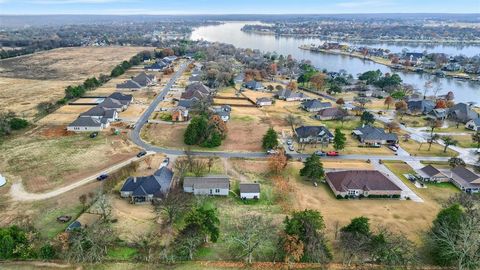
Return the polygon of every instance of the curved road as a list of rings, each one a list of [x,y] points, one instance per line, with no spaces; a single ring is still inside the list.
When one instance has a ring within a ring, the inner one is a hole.
[[[142,140],[140,135],[143,127],[146,123],[159,104],[165,97],[176,81],[183,73],[190,62],[180,64],[178,69],[167,83],[164,88],[140,117],[130,135],[132,142],[149,152],[162,153],[175,156],[186,154],[184,150],[170,149],[152,145]],[[25,190],[21,182],[12,184],[10,191],[11,198],[17,201],[33,201],[46,199],[54,197],[91,182],[95,180],[98,174],[95,174],[70,185],[59,188],[55,190],[44,193],[30,193]],[[357,155],[342,155],[337,157],[321,157],[325,159],[360,160],[399,160],[407,162],[432,161],[447,161],[449,158],[441,157],[428,157],[398,156],[393,155],[389,156]],[[232,152],[210,151],[192,151],[192,155],[205,156],[214,156],[226,158],[265,158],[269,155],[263,152]],[[103,171],[110,172],[120,169],[138,158],[135,157],[117,164]],[[304,158],[308,157],[308,154],[297,154],[290,154],[294,159]]]

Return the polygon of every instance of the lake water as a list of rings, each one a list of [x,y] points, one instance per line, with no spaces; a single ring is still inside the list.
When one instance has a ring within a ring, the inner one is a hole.
[[[314,66],[320,69],[326,69],[330,71],[339,71],[341,68],[354,75],[370,70],[380,69],[383,73],[390,72],[394,72],[399,74],[405,83],[413,85],[416,89],[421,90],[427,81],[434,81],[434,88],[441,88],[440,94],[450,91],[454,92],[456,101],[468,102],[473,101],[480,104],[480,83],[449,78],[440,78],[427,74],[412,73],[393,70],[388,67],[373,62],[347,56],[311,52],[299,49],[299,46],[305,44],[319,44],[324,42],[323,40],[310,38],[306,39],[289,37],[279,37],[271,35],[262,35],[242,32],[241,28],[246,24],[258,23],[256,22],[228,22],[220,25],[199,27],[194,30],[191,36],[192,40],[205,40],[215,42],[228,43],[240,48],[247,48],[258,49],[265,52],[274,52],[285,55],[291,54],[297,60],[303,59],[310,60]],[[411,44],[371,43],[367,46],[387,48],[394,52],[400,52],[404,47],[411,51],[415,51],[442,52],[455,55],[458,54],[473,55],[480,54],[480,45],[463,46],[443,45]]]

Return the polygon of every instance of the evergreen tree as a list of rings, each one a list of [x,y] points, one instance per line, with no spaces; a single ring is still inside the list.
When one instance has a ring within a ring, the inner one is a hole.
[[[344,135],[338,127],[335,131],[333,142],[334,148],[337,150],[341,150],[345,148],[346,142],[346,138],[345,133]]]
[[[278,136],[274,129],[273,128],[269,128],[264,136],[263,135],[262,145],[265,150],[273,149],[277,147],[278,145]]]
[[[319,156],[314,154],[313,154],[309,157],[308,157],[304,163],[304,167],[300,170],[300,175],[309,179],[310,180],[317,180],[322,179],[325,175],[324,169]]]

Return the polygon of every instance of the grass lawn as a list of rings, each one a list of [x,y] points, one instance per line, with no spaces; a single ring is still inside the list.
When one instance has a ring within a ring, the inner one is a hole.
[[[428,127],[427,122],[424,118],[423,115],[416,115],[418,116],[410,115],[405,115],[402,117],[396,117],[396,121],[399,122],[405,123],[407,127]]]
[[[39,231],[41,236],[48,239],[53,239],[56,235],[65,230],[69,223],[74,221],[82,212],[82,206],[78,204],[79,205],[72,205],[64,207],[60,207],[50,208],[47,207],[43,208],[42,214],[38,216],[38,218],[35,222],[35,226]],[[65,223],[55,221],[57,217],[63,215],[72,216],[72,221]]]
[[[400,146],[409,153],[413,156],[434,156],[449,157],[453,157],[458,155],[458,153],[448,148],[446,152],[444,152],[444,147],[438,144],[434,143],[432,145],[430,151],[428,150],[429,146],[428,143],[425,143],[421,144],[411,139],[407,142],[401,139],[400,142]]]
[[[125,246],[118,246],[116,247],[108,250],[107,255],[108,259],[117,260],[132,260],[137,253],[137,249],[129,247]]]
[[[477,148],[479,143],[473,142],[472,137],[471,135],[454,135],[452,136],[455,140],[459,141],[458,142],[457,146],[465,148]]]

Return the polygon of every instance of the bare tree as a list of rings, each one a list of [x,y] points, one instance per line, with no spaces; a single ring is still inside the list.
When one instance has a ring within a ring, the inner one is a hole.
[[[97,206],[101,216],[101,218],[104,223],[108,222],[110,217],[112,213],[112,209],[110,201],[106,194],[102,193],[98,196],[96,203],[96,207]]]
[[[155,212],[159,215],[166,217],[166,223],[170,225],[180,216],[181,216],[184,211],[189,208],[192,202],[191,197],[184,193],[178,190],[172,190],[168,195],[168,196],[158,203],[154,205]]]

